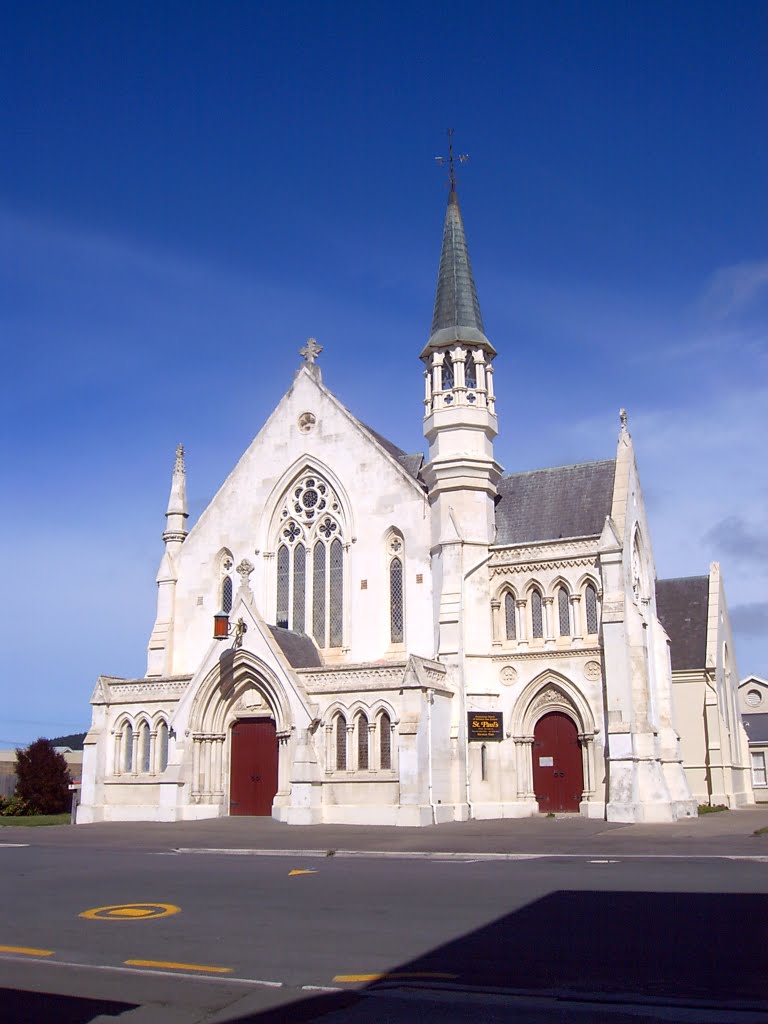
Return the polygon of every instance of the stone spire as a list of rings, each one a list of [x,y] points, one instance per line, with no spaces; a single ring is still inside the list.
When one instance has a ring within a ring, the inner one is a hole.
[[[456,191],[452,184],[449,194],[445,218],[434,310],[430,337],[421,358],[436,348],[461,342],[482,346],[489,354],[496,354],[484,332],[484,328]]]
[[[166,529],[163,534],[163,540],[167,543],[182,543],[187,534],[186,519],[188,518],[186,492],[186,481],[184,451],[183,445],[179,444],[176,449],[176,454],[171,487],[166,514]]]

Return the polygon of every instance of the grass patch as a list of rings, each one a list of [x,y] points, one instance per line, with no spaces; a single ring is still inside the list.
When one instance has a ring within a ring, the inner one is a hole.
[[[755,830],[753,834],[757,836],[764,835],[768,834],[768,826],[765,826]]]
[[[699,815],[722,812],[723,811],[727,811],[730,809],[725,805],[707,805],[701,804],[697,806]]]
[[[37,815],[0,817],[0,826],[13,826],[30,827],[56,825],[70,824],[71,820],[71,812],[65,812],[61,814]]]

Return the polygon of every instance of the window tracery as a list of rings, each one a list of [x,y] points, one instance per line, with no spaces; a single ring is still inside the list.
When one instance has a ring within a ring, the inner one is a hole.
[[[343,646],[344,622],[344,571],[343,516],[341,502],[330,484],[318,473],[306,472],[287,490],[278,523],[276,624],[303,633],[309,628],[319,648]]]

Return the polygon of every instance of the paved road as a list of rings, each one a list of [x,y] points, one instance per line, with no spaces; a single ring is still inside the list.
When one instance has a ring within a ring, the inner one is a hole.
[[[10,1022],[43,1020],[82,1024],[102,1014],[125,1014],[131,1024],[315,1019],[326,1010],[325,1024],[372,1020],[621,1021],[631,1006],[634,1020],[768,1021],[768,987],[765,958],[768,929],[768,865],[761,859],[606,856],[504,860],[235,855],[86,845],[81,831],[79,845],[55,841],[55,835],[29,846],[0,846],[4,885],[0,922],[0,1006]],[[83,918],[85,910],[138,904],[108,920]],[[168,916],[142,916],[152,904],[181,908]]]

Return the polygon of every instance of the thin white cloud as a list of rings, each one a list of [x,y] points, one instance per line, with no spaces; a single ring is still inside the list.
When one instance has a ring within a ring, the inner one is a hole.
[[[702,308],[705,313],[717,319],[723,319],[741,312],[754,303],[757,298],[768,288],[768,260],[747,262],[719,269],[711,277],[702,300]]]

